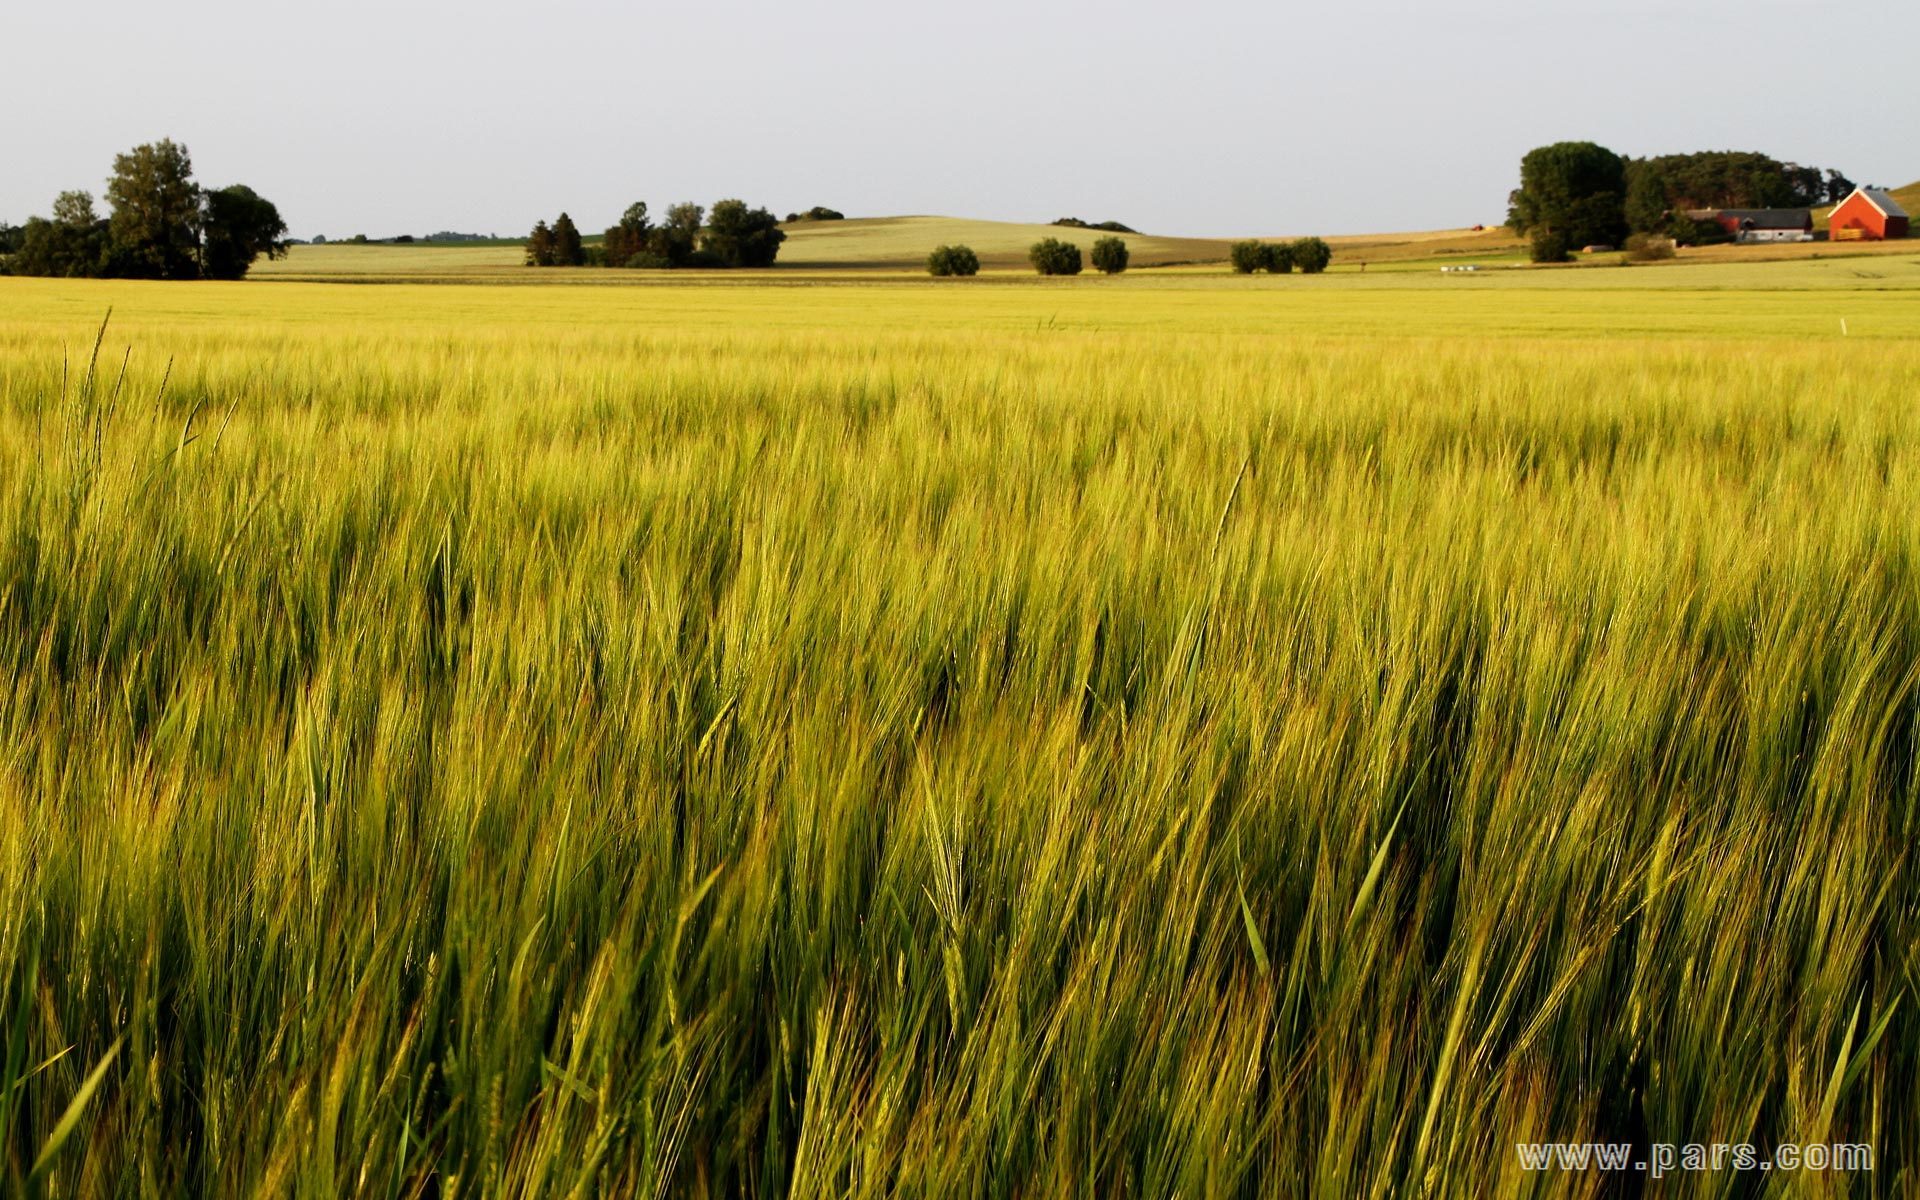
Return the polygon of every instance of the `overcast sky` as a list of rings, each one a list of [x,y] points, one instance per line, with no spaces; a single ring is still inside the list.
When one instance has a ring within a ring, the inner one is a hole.
[[[60,189],[102,191],[113,153],[164,136],[186,143],[203,184],[247,183],[278,204],[296,237],[471,231],[516,234],[565,208],[588,231],[608,225],[628,202],[741,197],[781,212],[825,203],[850,215],[945,214],[1016,220],[1117,219],[1149,232],[1197,235],[1343,233],[1448,227],[1501,220],[1522,152],[1546,141],[1592,138],[1624,154],[1751,148],[1892,187],[1920,178],[1919,5],[1911,0],[1848,7],[1754,0],[1533,0],[1250,2],[800,0],[649,3],[374,0],[96,0],[88,5],[9,5],[0,93],[0,221],[46,213]]]

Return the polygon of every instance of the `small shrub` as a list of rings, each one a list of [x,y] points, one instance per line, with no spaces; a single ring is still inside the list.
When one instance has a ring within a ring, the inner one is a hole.
[[[968,246],[962,245],[949,246],[943,245],[938,247],[928,256],[927,267],[929,274],[938,277],[960,276],[967,277],[977,275],[980,265],[977,255]]]
[[[1635,262],[1652,262],[1675,258],[1676,250],[1674,240],[1662,234],[1632,234],[1627,240],[1626,246],[1628,259]]]
[[[1570,248],[1565,235],[1543,226],[1536,226],[1531,233],[1530,258],[1534,263],[1560,263],[1568,261]]]
[[[1307,274],[1317,274],[1326,270],[1333,256],[1332,248],[1320,237],[1307,237],[1293,242],[1289,248],[1292,265]]]
[[[1130,259],[1130,251],[1124,240],[1118,237],[1107,237],[1095,241],[1091,249],[1091,260],[1093,267],[1109,275],[1123,272],[1127,269]]]
[[[1234,243],[1230,249],[1230,259],[1234,272],[1241,274],[1249,274],[1267,267],[1268,262],[1266,245],[1255,238]]]
[[[1079,246],[1052,238],[1046,238],[1030,247],[1029,261],[1040,275],[1078,275],[1082,269],[1082,258]]]

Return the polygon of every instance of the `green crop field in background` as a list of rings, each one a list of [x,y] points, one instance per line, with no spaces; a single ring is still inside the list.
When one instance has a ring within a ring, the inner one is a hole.
[[[1920,910],[1914,750],[1920,729],[1920,265],[1887,257],[1865,278],[1843,263],[1533,272],[1483,279],[1132,277],[999,286],[898,281],[793,287],[766,277],[614,288],[0,281],[0,1191],[10,1196],[1496,1196],[1598,1194],[1604,1178],[1520,1173],[1515,1142],[1865,1142],[1876,1149],[1872,1176],[1780,1179],[1775,1187],[1895,1195],[1916,1185]],[[1678,1195],[1750,1185],[1710,1174],[1667,1180]]]

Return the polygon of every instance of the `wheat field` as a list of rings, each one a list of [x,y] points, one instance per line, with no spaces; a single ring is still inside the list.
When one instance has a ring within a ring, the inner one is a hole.
[[[1913,290],[1821,291],[1753,271],[1754,289],[1412,288],[1082,280],[1056,287],[518,287],[0,283],[0,1193],[52,1197],[990,1196],[1277,1197],[1598,1195],[1614,1181],[1518,1171],[1516,1142],[1863,1142],[1876,1149],[1872,1175],[1774,1178],[1777,1194],[1901,1195],[1916,1186],[1920,927],[1915,748],[1920,726],[1920,305]],[[1712,1174],[1667,1180],[1665,1194],[1729,1195],[1754,1183]]]

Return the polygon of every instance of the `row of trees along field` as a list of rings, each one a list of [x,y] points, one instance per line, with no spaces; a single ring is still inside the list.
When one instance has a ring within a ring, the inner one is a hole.
[[[22,228],[0,224],[0,273],[41,276],[167,279],[241,279],[258,257],[280,258],[287,252],[286,227],[274,205],[243,184],[208,190],[195,183],[187,147],[164,139],[116,156],[106,195],[111,212],[104,218],[97,213],[93,196],[85,191],[64,191],[54,202],[51,218],[33,217]]]
[[[550,225],[544,220],[536,224],[529,237],[525,264],[538,267],[599,266],[622,268],[751,268],[772,266],[785,236],[773,214],[765,208],[751,208],[738,198],[716,201],[710,214],[699,204],[681,203],[669,207],[663,220],[654,224],[645,201],[628,206],[618,223],[605,230],[598,245],[587,245],[571,217],[565,211]],[[834,217],[810,216],[805,219],[838,219]],[[815,208],[814,214],[832,211]]]
[[[1033,244],[1029,251],[1029,262],[1040,275],[1078,275],[1082,269],[1081,252],[1078,245],[1049,237]],[[1126,270],[1130,261],[1130,252],[1124,240],[1118,237],[1107,237],[1095,240],[1090,251],[1093,267],[1107,274],[1117,274]]]
[[[1298,267],[1304,274],[1324,272],[1333,257],[1330,245],[1316,236],[1289,243],[1263,243],[1255,239],[1234,243],[1229,258],[1236,273],[1247,274],[1263,270],[1272,273],[1287,273]],[[1049,237],[1030,246],[1029,262],[1040,275],[1078,275],[1084,266],[1078,245]],[[979,259],[970,247],[941,245],[928,256],[927,269],[932,276],[973,276],[979,271]],[[1130,251],[1125,241],[1117,236],[1095,240],[1090,255],[1094,268],[1108,274],[1124,273],[1130,262]]]
[[[1838,202],[1854,190],[1854,183],[1838,171],[1781,162],[1759,152],[1703,152],[1642,158],[1623,157],[1593,142],[1563,142],[1530,150],[1521,162],[1521,186],[1510,194],[1508,225],[1529,238],[1534,262],[1565,262],[1573,250],[1589,245],[1618,245],[1630,234],[1668,237],[1680,244],[1705,244],[1731,237],[1718,223],[1692,219],[1688,210],[1739,208],[1798,208]]]
[[[1322,238],[1309,237],[1290,242],[1267,243],[1254,239],[1237,242],[1230,247],[1229,257],[1233,270],[1241,275],[1261,271],[1277,274],[1293,272],[1296,268],[1306,274],[1322,273],[1331,262],[1332,249]]]

